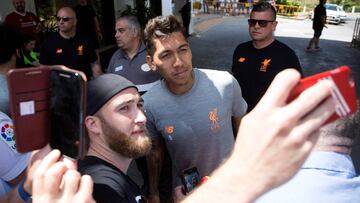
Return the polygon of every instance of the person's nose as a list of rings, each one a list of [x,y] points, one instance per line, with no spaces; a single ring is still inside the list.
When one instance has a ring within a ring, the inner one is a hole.
[[[183,63],[184,65],[183,60],[180,54],[178,52],[177,54],[176,52],[175,57],[174,67],[178,67],[183,65]]]
[[[135,123],[145,124],[147,120],[145,115],[143,111],[141,109],[137,109],[136,117],[135,119]]]

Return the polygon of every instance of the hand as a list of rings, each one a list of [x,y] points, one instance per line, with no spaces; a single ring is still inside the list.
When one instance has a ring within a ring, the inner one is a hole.
[[[92,198],[93,184],[91,177],[87,175],[81,176],[79,172],[74,169],[68,167],[67,164],[62,161],[58,161],[61,155],[59,150],[53,150],[44,158],[35,170],[34,175],[33,186],[33,194],[32,198],[34,203],[46,203],[50,202],[55,203],[66,203],[70,202],[79,203],[77,202],[86,203],[92,203],[96,201]]]
[[[174,193],[174,197],[175,203],[180,202],[184,200],[186,196],[184,195],[182,186],[177,186],[176,188],[175,186]]]
[[[32,194],[32,190],[33,178],[34,172],[43,158],[51,151],[51,149],[49,145],[46,145],[46,146],[39,150],[37,150],[33,151],[31,157],[29,165],[27,169],[27,174],[26,178],[24,182],[24,189],[27,193]]]
[[[148,203],[160,203],[160,199],[158,194],[156,195],[148,195],[147,197]]]
[[[286,101],[289,95],[294,86],[298,83],[300,76],[295,70],[288,69],[278,74],[264,96],[252,112],[245,116],[242,120],[231,161],[235,165],[240,166],[244,173],[248,174],[249,181],[261,183],[263,185],[257,188],[262,188],[263,192],[280,185],[290,179],[299,169],[311,151],[317,140],[317,136],[313,132],[317,130],[333,113],[335,108],[332,100],[330,96],[331,84],[326,81],[321,81],[305,91],[288,105]]]

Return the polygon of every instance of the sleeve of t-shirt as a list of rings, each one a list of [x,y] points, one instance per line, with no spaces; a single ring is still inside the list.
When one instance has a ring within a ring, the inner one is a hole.
[[[115,56],[116,51],[112,56],[108,65],[106,72],[109,73],[114,73],[115,72],[114,70]]]
[[[16,26],[16,22],[14,22],[14,19],[13,19],[11,14],[10,14],[5,17],[5,21],[4,21],[7,25],[11,25]]]
[[[146,126],[148,130],[149,134],[149,137],[150,135],[151,139],[155,139],[159,137],[158,136],[162,133],[158,132],[158,131],[156,127],[155,120],[153,114],[152,114],[150,109],[145,105],[145,115],[147,119]]]
[[[25,170],[29,162],[31,153],[26,153],[22,154],[18,152],[17,153],[14,137],[13,121],[4,113],[0,112],[0,127],[1,131],[0,144],[0,155],[1,153],[0,162],[1,165],[0,170],[0,179],[6,181],[10,181],[14,179],[21,173]]]
[[[236,48],[233,53],[232,62],[232,69],[231,70],[233,75],[235,71],[234,69],[236,68],[236,64],[237,58],[236,60],[238,49],[239,48]]]
[[[293,68],[299,71],[302,76],[303,76],[302,68],[301,67],[300,62],[295,52],[294,51],[290,51],[292,52],[285,58],[288,58],[290,64],[289,64],[290,66],[288,67]]]
[[[117,192],[107,185],[103,184],[94,184],[93,193],[93,198],[94,198],[96,202],[103,203],[115,203],[113,202],[122,203],[126,203],[128,202],[126,198],[124,196],[120,196]]]
[[[31,16],[35,19],[36,23],[39,23],[40,21],[39,17],[32,13],[31,12]]]
[[[240,117],[244,115],[247,111],[247,108],[248,106],[246,102],[242,96],[242,92],[239,84],[235,78],[231,75],[229,74],[231,78],[231,82],[233,87],[233,95],[232,112],[232,116],[235,117]]]

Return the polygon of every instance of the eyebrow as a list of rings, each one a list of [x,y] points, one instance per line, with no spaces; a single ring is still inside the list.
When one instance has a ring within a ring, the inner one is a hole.
[[[184,44],[178,47],[178,49],[184,48],[185,47],[189,47],[189,44],[187,43],[185,44]]]
[[[176,49],[180,49],[184,47],[189,47],[189,44],[187,43],[185,43],[181,45]],[[167,49],[163,50],[163,51],[158,54],[161,55],[165,53],[171,52],[171,50]]]
[[[117,107],[127,104],[131,103],[136,102],[136,98],[131,98],[131,99],[123,101],[124,102],[120,102],[117,106]],[[144,99],[143,101],[142,97],[140,97],[137,103],[144,103]]]

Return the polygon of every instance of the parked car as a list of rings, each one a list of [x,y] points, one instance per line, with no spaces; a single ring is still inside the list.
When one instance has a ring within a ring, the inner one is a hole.
[[[327,14],[327,22],[336,24],[345,23],[346,19],[346,15],[342,8],[342,7],[338,6],[340,5],[334,4],[327,4],[323,5],[325,6]]]
[[[327,16],[327,22],[330,23],[336,24],[345,23],[347,18],[346,14],[342,8],[342,7],[336,4],[325,4],[324,7],[325,5]],[[314,11],[311,11],[309,14],[309,18],[312,19],[314,18]]]
[[[347,16],[345,12],[341,6],[338,7],[340,11],[340,15],[341,23],[345,23],[347,18]]]

